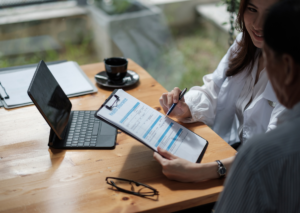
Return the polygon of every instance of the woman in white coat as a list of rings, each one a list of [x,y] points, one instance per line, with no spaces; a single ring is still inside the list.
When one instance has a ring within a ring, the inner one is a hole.
[[[204,76],[204,85],[192,87],[186,95],[179,101],[180,88],[175,88],[170,92],[162,95],[159,101],[165,113],[173,103],[177,103],[170,116],[173,116],[183,122],[203,122],[209,126],[227,142],[235,148],[241,144],[246,143],[248,139],[254,135],[266,132],[276,127],[277,117],[284,109],[279,103],[268,79],[264,66],[264,59],[262,55],[261,50],[263,43],[263,36],[262,32],[264,17],[268,10],[268,8],[279,0],[241,0],[237,21],[242,32],[238,35],[236,40],[221,61],[217,69],[211,74]],[[168,178],[180,181],[189,182],[196,182],[208,179],[217,178],[224,175],[219,172],[218,168],[223,167],[228,171],[235,157],[220,160],[221,164],[215,162],[203,164],[199,164],[191,163],[175,156],[165,150],[158,147],[158,153],[154,153],[154,157],[163,167],[163,172]]]

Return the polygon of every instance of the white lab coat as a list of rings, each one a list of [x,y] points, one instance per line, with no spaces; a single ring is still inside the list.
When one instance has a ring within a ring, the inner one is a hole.
[[[189,92],[185,95],[185,100],[190,109],[192,116],[191,118],[187,118],[181,121],[189,123],[200,121],[208,125],[229,144],[233,144],[240,141],[238,133],[239,122],[236,115],[236,103],[240,95],[250,68],[248,67],[240,73],[230,77],[226,77],[226,72],[228,68],[228,60],[230,53],[237,46],[236,41],[231,47],[223,58],[215,71],[211,74],[206,75],[203,79],[204,83],[202,87],[197,86],[191,88]],[[250,104],[243,113],[243,130],[242,141],[245,142],[254,135],[266,132],[272,129],[276,128],[278,115],[285,109],[278,101],[269,80],[264,91],[256,98],[252,100]],[[238,34],[237,40],[241,39],[242,34]],[[253,68],[253,69],[257,69],[257,60]]]

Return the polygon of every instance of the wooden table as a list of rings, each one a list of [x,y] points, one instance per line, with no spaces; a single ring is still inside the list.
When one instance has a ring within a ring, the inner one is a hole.
[[[161,167],[153,158],[153,152],[144,145],[123,133],[118,134],[116,148],[112,150],[61,150],[49,149],[47,145],[50,128],[35,106],[34,105],[8,110],[0,107],[0,212],[65,212],[147,212],[171,212],[216,201],[223,188],[223,180],[219,179],[198,183],[182,183],[169,180],[162,174]],[[136,87],[125,89],[128,93],[154,108],[161,111],[158,99],[166,90],[157,82],[141,67],[129,59],[129,69],[139,73],[140,81]],[[203,159],[203,163],[232,156],[236,153],[232,148],[207,126],[201,123],[185,124],[184,125],[209,141],[209,145]],[[143,198],[111,190],[110,186],[104,181],[107,176],[121,177],[134,180],[151,185],[159,191],[158,201]],[[113,90],[99,88],[98,93],[72,98],[73,110],[97,110]],[[95,84],[94,75],[105,68],[102,63],[81,66],[91,81]]]

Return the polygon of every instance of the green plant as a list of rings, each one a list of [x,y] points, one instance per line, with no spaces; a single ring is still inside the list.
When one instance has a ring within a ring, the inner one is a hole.
[[[222,4],[228,5],[227,6],[227,11],[232,13],[236,13],[237,14],[239,9],[240,1],[241,0],[222,0],[221,3]]]
[[[240,1],[241,0],[222,0],[221,3],[221,4],[225,4],[227,7],[227,11],[230,12],[230,19],[229,21],[230,25],[229,36],[229,40],[228,42],[231,47],[232,42],[233,44],[234,38],[234,28],[235,30],[234,22],[234,14],[237,14],[239,9]]]
[[[121,14],[131,10],[134,5],[134,4],[133,0],[95,0],[96,4],[97,5],[108,14],[110,15]]]

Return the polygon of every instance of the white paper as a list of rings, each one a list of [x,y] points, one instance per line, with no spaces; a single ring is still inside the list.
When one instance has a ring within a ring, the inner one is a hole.
[[[9,96],[9,99],[4,99],[7,105],[9,106],[28,103],[32,102],[27,93],[30,84],[33,76],[37,68],[29,68],[13,71],[6,71],[0,72],[0,81]],[[67,62],[51,65],[48,66],[48,67],[53,75],[54,76],[65,93],[68,95],[74,94],[82,92],[92,91],[93,89],[91,85],[78,69],[80,69],[75,62],[69,61],[71,62]]]
[[[67,95],[69,95],[81,92],[94,90],[93,89],[92,87],[89,83],[84,77],[81,72],[77,70],[80,69],[75,62],[70,61],[70,62],[61,63],[53,65],[50,65],[49,68],[51,72],[54,76],[63,90],[66,94]]]
[[[114,106],[111,110],[104,107],[96,113],[97,115],[108,120],[120,128],[130,132],[153,149],[156,150],[158,146],[165,149],[175,155],[195,163],[207,142],[202,138],[171,119],[147,105],[120,89],[115,95],[119,96],[120,100],[116,102],[116,98],[113,96],[105,106]]]
[[[9,96],[9,99],[4,99],[4,100],[8,106],[13,105],[32,102],[27,93],[28,88],[29,86],[35,70],[33,69],[29,70],[17,71],[8,72],[4,73],[0,73],[0,81]]]

